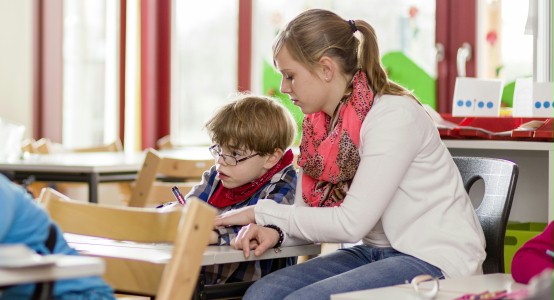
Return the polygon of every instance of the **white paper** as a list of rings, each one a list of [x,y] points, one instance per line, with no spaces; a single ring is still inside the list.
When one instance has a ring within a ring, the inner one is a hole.
[[[532,105],[533,83],[532,78],[517,78],[515,84],[512,107],[513,107],[512,116],[517,117],[529,117],[533,115]]]
[[[462,77],[457,77],[455,87],[453,98],[452,113],[453,116],[490,116],[495,117],[500,115],[500,107],[503,84],[501,80],[492,79],[492,80]]]
[[[542,83],[534,83],[533,87],[532,98],[532,105],[533,117],[544,117],[553,118],[553,82],[544,82]]]

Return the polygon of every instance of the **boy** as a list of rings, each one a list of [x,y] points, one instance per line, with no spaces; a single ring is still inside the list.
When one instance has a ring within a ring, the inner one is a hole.
[[[194,196],[218,208],[218,214],[255,204],[261,199],[271,199],[278,203],[293,204],[296,185],[296,171],[292,163],[294,156],[289,148],[295,140],[296,124],[289,111],[275,100],[268,97],[242,94],[228,104],[219,109],[216,113],[205,125],[214,144],[209,148],[216,164],[204,173],[201,183],[196,186],[186,195],[187,199]],[[271,260],[218,265],[204,269],[207,284],[256,280],[268,273],[271,267]],[[240,226],[215,229],[210,239],[210,244],[228,245],[240,229]],[[287,265],[292,264],[290,260]]]
[[[27,191],[10,181],[4,176],[0,174],[0,244],[24,244],[39,254],[56,254],[79,255],[74,249],[70,248],[64,239],[63,234],[58,227],[41,207],[35,203]],[[52,295],[52,299],[114,299],[112,289],[98,276],[55,281]],[[35,284],[23,284],[8,288],[0,292],[0,299],[30,299],[35,291]]]

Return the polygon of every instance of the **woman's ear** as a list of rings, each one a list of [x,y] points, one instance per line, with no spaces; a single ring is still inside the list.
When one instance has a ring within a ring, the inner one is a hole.
[[[264,164],[264,168],[268,169],[269,170],[270,169],[278,163],[283,156],[284,154],[283,150],[279,149],[276,149],[273,153],[268,155],[265,163]]]
[[[321,65],[322,79],[326,82],[330,82],[335,74],[336,69],[336,65],[335,63],[330,57],[326,56],[322,56],[319,61],[320,67]]]

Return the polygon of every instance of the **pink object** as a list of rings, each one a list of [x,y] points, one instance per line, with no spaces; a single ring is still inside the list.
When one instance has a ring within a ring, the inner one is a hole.
[[[531,278],[539,274],[546,269],[553,270],[553,258],[551,254],[553,249],[553,223],[552,220],[543,232],[527,242],[516,252],[512,261],[511,271],[513,279],[517,282],[527,284]]]

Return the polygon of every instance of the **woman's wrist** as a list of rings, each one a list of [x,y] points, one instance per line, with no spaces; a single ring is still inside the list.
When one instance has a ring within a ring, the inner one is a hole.
[[[263,226],[269,228],[276,230],[279,236],[277,242],[273,247],[275,250],[275,252],[280,252],[281,250],[280,248],[284,240],[284,234],[280,227],[276,226],[278,225],[271,224],[267,224]]]

